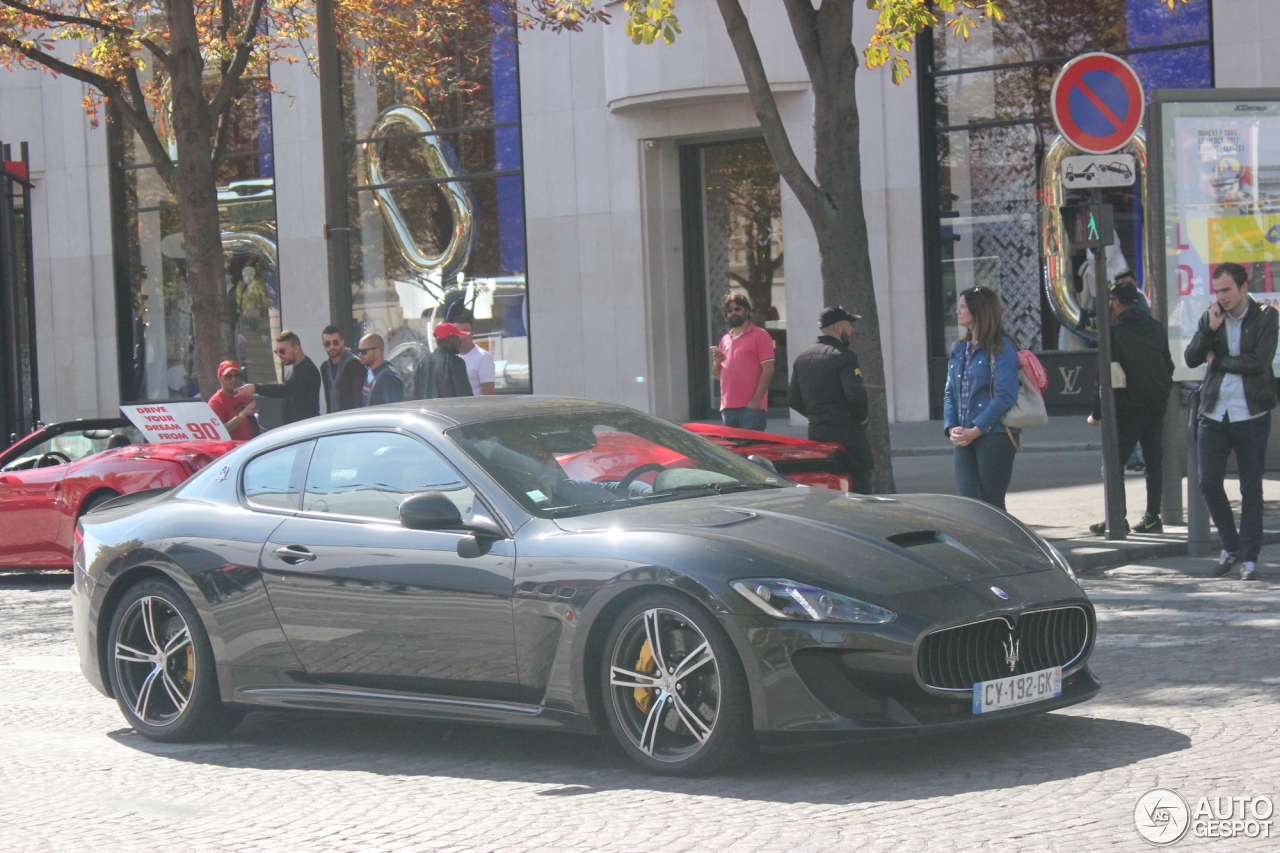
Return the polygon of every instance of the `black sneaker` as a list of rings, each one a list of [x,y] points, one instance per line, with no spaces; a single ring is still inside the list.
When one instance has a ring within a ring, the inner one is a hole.
[[[1220,556],[1219,562],[1211,574],[1215,577],[1224,577],[1237,565],[1241,562],[1241,555],[1237,552],[1230,552],[1223,550]]]
[[[1089,529],[1092,534],[1100,536],[1105,535],[1106,531],[1106,523],[1105,520],[1094,525],[1090,525]],[[1131,529],[1126,519],[1124,527],[1126,533],[1130,533]]]
[[[1134,530],[1139,533],[1163,533],[1163,528],[1162,521],[1159,515],[1146,514]]]

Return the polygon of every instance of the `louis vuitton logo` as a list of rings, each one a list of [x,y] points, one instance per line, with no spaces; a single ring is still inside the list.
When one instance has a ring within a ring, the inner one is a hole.
[[[1077,395],[1081,393],[1081,389],[1077,384],[1082,369],[1079,365],[1073,368],[1058,367],[1058,369],[1063,381],[1062,395]]]

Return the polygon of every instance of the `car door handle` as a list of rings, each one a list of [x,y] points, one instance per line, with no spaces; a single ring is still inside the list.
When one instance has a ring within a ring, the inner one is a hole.
[[[277,549],[273,552],[279,559],[291,565],[295,565],[305,561],[312,561],[316,559],[316,555],[304,547],[289,545]]]

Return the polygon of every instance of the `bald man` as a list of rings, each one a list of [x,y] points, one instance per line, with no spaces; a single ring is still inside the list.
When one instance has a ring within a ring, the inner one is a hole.
[[[364,336],[359,342],[357,352],[360,361],[367,369],[363,392],[364,406],[370,406],[401,402],[404,397],[404,386],[402,377],[384,357],[384,339],[376,333]]]

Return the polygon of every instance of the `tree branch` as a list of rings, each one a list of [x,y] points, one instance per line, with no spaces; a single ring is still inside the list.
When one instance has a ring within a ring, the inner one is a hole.
[[[230,66],[224,74],[223,79],[215,96],[210,104],[210,113],[214,116],[219,116],[230,107],[235,87],[247,66],[250,57],[264,5],[264,0],[254,0],[248,18],[237,42],[237,47]]]
[[[0,0],[0,4],[14,9],[20,12],[38,17],[49,22],[88,27],[103,32],[115,34],[131,34],[135,31],[126,27],[106,23],[96,19],[58,13],[29,6],[16,0]]]
[[[169,68],[169,54],[152,40],[148,38],[140,38],[140,43],[149,50],[158,62],[167,69]]]
[[[716,0],[744,75],[755,112],[760,123],[766,143],[783,179],[787,182],[810,218],[818,222],[824,215],[823,196],[816,184],[798,160],[781,119],[761,58],[747,19],[738,0]]]
[[[147,99],[135,70],[130,68],[126,76],[125,81],[132,103],[132,109],[126,112],[126,117],[139,136],[152,161],[153,166],[171,193],[175,191],[172,181],[174,173],[174,165],[167,148],[160,139],[155,129],[154,123],[147,109]]]

